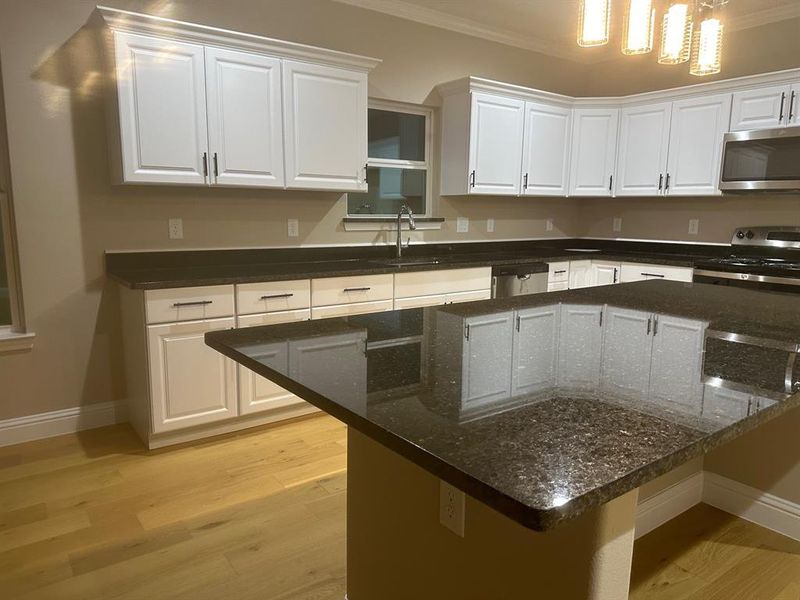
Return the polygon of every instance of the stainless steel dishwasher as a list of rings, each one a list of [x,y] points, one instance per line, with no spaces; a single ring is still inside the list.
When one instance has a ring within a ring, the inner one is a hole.
[[[492,298],[499,298],[547,292],[548,283],[548,263],[537,262],[533,263],[496,266],[492,268]]]

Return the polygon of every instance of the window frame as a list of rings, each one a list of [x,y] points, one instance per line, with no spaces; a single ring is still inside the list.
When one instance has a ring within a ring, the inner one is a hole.
[[[425,213],[414,213],[414,216],[425,218],[433,216],[433,164],[432,159],[434,122],[434,109],[427,106],[388,100],[370,98],[368,104],[368,110],[378,110],[423,116],[425,120],[424,148],[425,160],[419,161],[396,159],[389,159],[367,158],[367,167],[377,167],[426,171],[425,193]],[[346,218],[370,220],[381,219],[394,219],[397,215],[389,214],[350,214],[349,209],[349,196],[345,206]]]

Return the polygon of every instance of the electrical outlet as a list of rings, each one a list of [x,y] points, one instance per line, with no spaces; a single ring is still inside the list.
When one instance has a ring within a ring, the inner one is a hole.
[[[184,236],[183,231],[183,224],[181,218],[172,218],[168,220],[168,231],[169,239],[183,239]]]
[[[689,222],[688,233],[691,235],[698,235],[699,231],[699,219],[690,219]]]
[[[460,537],[464,537],[465,521],[465,494],[457,488],[445,482],[440,480],[440,504],[439,511],[441,524],[449,529]]]
[[[621,232],[622,230],[622,218],[620,217],[614,217],[613,222],[613,232]]]
[[[298,219],[288,219],[287,224],[287,233],[288,237],[299,237],[299,223]]]
[[[490,217],[487,221],[486,229],[487,233],[491,233],[495,231],[495,219]]]
[[[546,221],[545,228],[547,232],[549,232],[553,231],[554,224],[554,220],[552,218],[548,218]]]
[[[457,217],[457,233],[467,233],[469,230],[469,219],[465,217]]]

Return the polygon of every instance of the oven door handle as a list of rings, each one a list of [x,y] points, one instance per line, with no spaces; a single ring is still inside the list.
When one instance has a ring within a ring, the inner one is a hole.
[[[772,283],[790,286],[800,286],[800,278],[759,275],[755,274],[731,272],[712,271],[700,269],[694,269],[694,276],[742,281],[754,283]]]

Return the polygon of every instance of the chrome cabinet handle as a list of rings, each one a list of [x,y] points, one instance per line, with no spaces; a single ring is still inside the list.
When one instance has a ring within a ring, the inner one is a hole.
[[[609,191],[612,191],[613,181],[613,173],[609,178]]]
[[[670,173],[667,173],[666,177],[665,186],[665,191],[668,191],[670,187],[670,183],[671,175]]]
[[[649,317],[647,323],[647,335],[650,335],[652,326],[652,317]]]
[[[475,187],[476,170],[473,170],[470,175],[470,187]]]
[[[645,272],[641,272],[641,275],[647,277],[652,277],[663,278],[666,276],[663,274],[649,273]]]
[[[286,293],[282,294],[266,295],[260,297],[260,300],[278,299],[285,298],[289,298],[294,296],[294,294],[292,293]]]
[[[615,285],[618,281],[618,268],[615,267],[613,273],[613,283],[615,283]]]
[[[213,170],[215,178],[218,177],[218,156],[216,151],[213,155]]]
[[[653,334],[654,338],[657,335],[658,331],[658,324],[659,322],[657,314],[654,318],[653,325]]]
[[[356,287],[352,288],[344,288],[343,292],[353,292],[364,291],[368,291],[372,288],[370,287]]]
[[[787,122],[791,122],[793,118],[794,114],[794,104],[796,96],[796,91],[793,90],[791,94],[789,112]]]
[[[523,189],[527,189],[528,185],[529,174],[527,172],[524,176],[524,180]]]
[[[555,274],[561,274],[566,273],[566,270],[556,270],[552,272]]]
[[[207,154],[205,151],[202,156],[203,166],[203,171],[204,177],[208,177],[208,165]]]
[[[779,123],[783,121],[784,113],[784,109],[786,96],[785,92],[782,92],[781,97],[781,101],[779,117]]]
[[[661,191],[663,187],[663,179],[664,177],[662,172],[659,176],[658,190]]]
[[[209,305],[214,302],[211,300],[202,300],[204,301],[182,302],[177,302],[172,305],[175,308],[187,307],[198,306]]]

